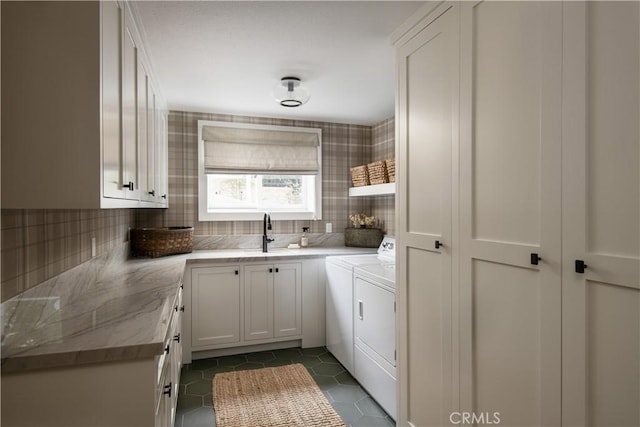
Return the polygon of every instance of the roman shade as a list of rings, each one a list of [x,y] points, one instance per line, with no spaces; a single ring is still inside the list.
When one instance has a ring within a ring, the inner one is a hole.
[[[204,145],[204,165],[205,173],[259,173],[282,174],[317,174],[319,170],[319,163],[320,129],[270,126],[250,126],[234,127],[230,124],[222,125],[203,125],[201,134]]]

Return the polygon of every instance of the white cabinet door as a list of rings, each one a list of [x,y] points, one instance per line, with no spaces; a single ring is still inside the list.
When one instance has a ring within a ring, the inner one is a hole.
[[[156,199],[162,206],[167,207],[168,205],[168,139],[167,116],[166,111],[158,110],[157,135],[157,165],[156,169],[157,181],[157,188],[155,192]]]
[[[560,426],[561,362],[561,187],[561,125],[562,5],[558,2],[482,2],[462,4],[461,30],[460,241],[460,394],[462,410],[478,414],[499,412],[502,424],[513,426]]]
[[[148,140],[147,149],[147,183],[148,189],[147,193],[149,200],[154,202],[158,200],[157,187],[157,157],[158,153],[157,140],[157,102],[156,91],[152,83],[151,79],[147,78],[147,136]]]
[[[138,200],[140,195],[138,176],[137,107],[137,75],[138,51],[133,33],[133,24],[128,13],[125,12],[123,42],[122,81],[122,162],[122,187],[129,186],[124,198]]]
[[[293,263],[274,264],[274,281],[273,290],[274,306],[273,310],[274,316],[274,337],[297,336],[302,334],[302,315],[301,311],[302,305],[301,264]]]
[[[273,338],[274,334],[273,323],[274,291],[274,267],[271,265],[248,265],[243,268],[244,282],[244,340],[246,341]]]
[[[192,335],[191,344],[193,348],[214,345],[240,342],[240,290],[239,267],[235,266],[193,268],[191,278],[191,297]]]
[[[141,192],[141,199],[147,201],[151,201],[152,199],[149,193],[148,167],[147,163],[148,155],[148,146],[149,142],[148,135],[148,82],[149,76],[145,65],[140,56],[138,59],[137,72],[138,110],[137,108],[138,124],[138,149],[140,162],[139,163],[139,174],[138,179]]]
[[[397,256],[398,282],[397,286],[399,334],[398,339],[398,354],[399,396],[398,419],[399,425],[413,424],[423,426],[445,425],[451,412],[452,390],[452,257],[458,256],[452,224],[457,213],[453,208],[454,196],[457,200],[457,158],[458,136],[458,26],[459,8],[452,7],[398,50],[398,118],[397,190],[396,199],[398,215]]]
[[[563,113],[563,181],[563,278],[562,289],[563,325],[563,353],[562,376],[563,391],[562,424],[568,426],[640,426],[640,134],[638,125],[640,114],[640,4],[636,2],[569,2],[564,4]],[[576,259],[587,265],[583,272],[575,267]]]
[[[125,190],[122,186],[122,174],[121,159],[122,155],[121,114],[121,78],[122,46],[121,42],[123,29],[123,12],[117,1],[105,1],[100,3],[102,18],[102,50],[101,54],[102,80],[102,158],[103,180],[103,197],[124,198]]]

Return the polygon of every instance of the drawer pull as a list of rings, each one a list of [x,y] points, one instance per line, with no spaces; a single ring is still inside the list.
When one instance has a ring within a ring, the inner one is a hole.
[[[359,308],[359,319],[362,320],[363,320],[363,301],[359,300],[358,302]]]
[[[168,395],[168,397],[171,397],[172,387],[172,383],[170,382],[169,384],[164,386],[163,394],[166,395]]]

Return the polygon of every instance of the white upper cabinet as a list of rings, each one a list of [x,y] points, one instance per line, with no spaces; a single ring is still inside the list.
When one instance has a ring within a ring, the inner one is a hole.
[[[145,199],[146,184],[141,177],[146,173],[147,153],[141,145],[147,136],[140,132],[140,79],[138,75],[141,63],[151,70],[128,2],[105,1],[101,2],[14,2],[2,4],[2,89],[2,208],[21,208],[81,209],[166,206],[165,198]],[[155,86],[155,108],[158,114],[166,114],[164,104]],[[166,140],[165,129],[155,125],[153,143]],[[167,178],[154,176],[160,183]],[[159,168],[160,173],[166,173],[166,168]],[[159,149],[154,145],[154,157]],[[166,150],[166,142],[161,149]]]

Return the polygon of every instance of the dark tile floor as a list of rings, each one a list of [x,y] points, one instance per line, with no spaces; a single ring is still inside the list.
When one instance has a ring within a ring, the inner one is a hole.
[[[293,363],[302,363],[306,367],[336,411],[342,418],[346,425],[356,427],[395,426],[394,422],[360,386],[357,382],[324,347],[305,349],[295,348],[198,360],[182,368],[175,427],[215,427],[215,418],[212,401],[212,380],[215,373],[285,365]]]

